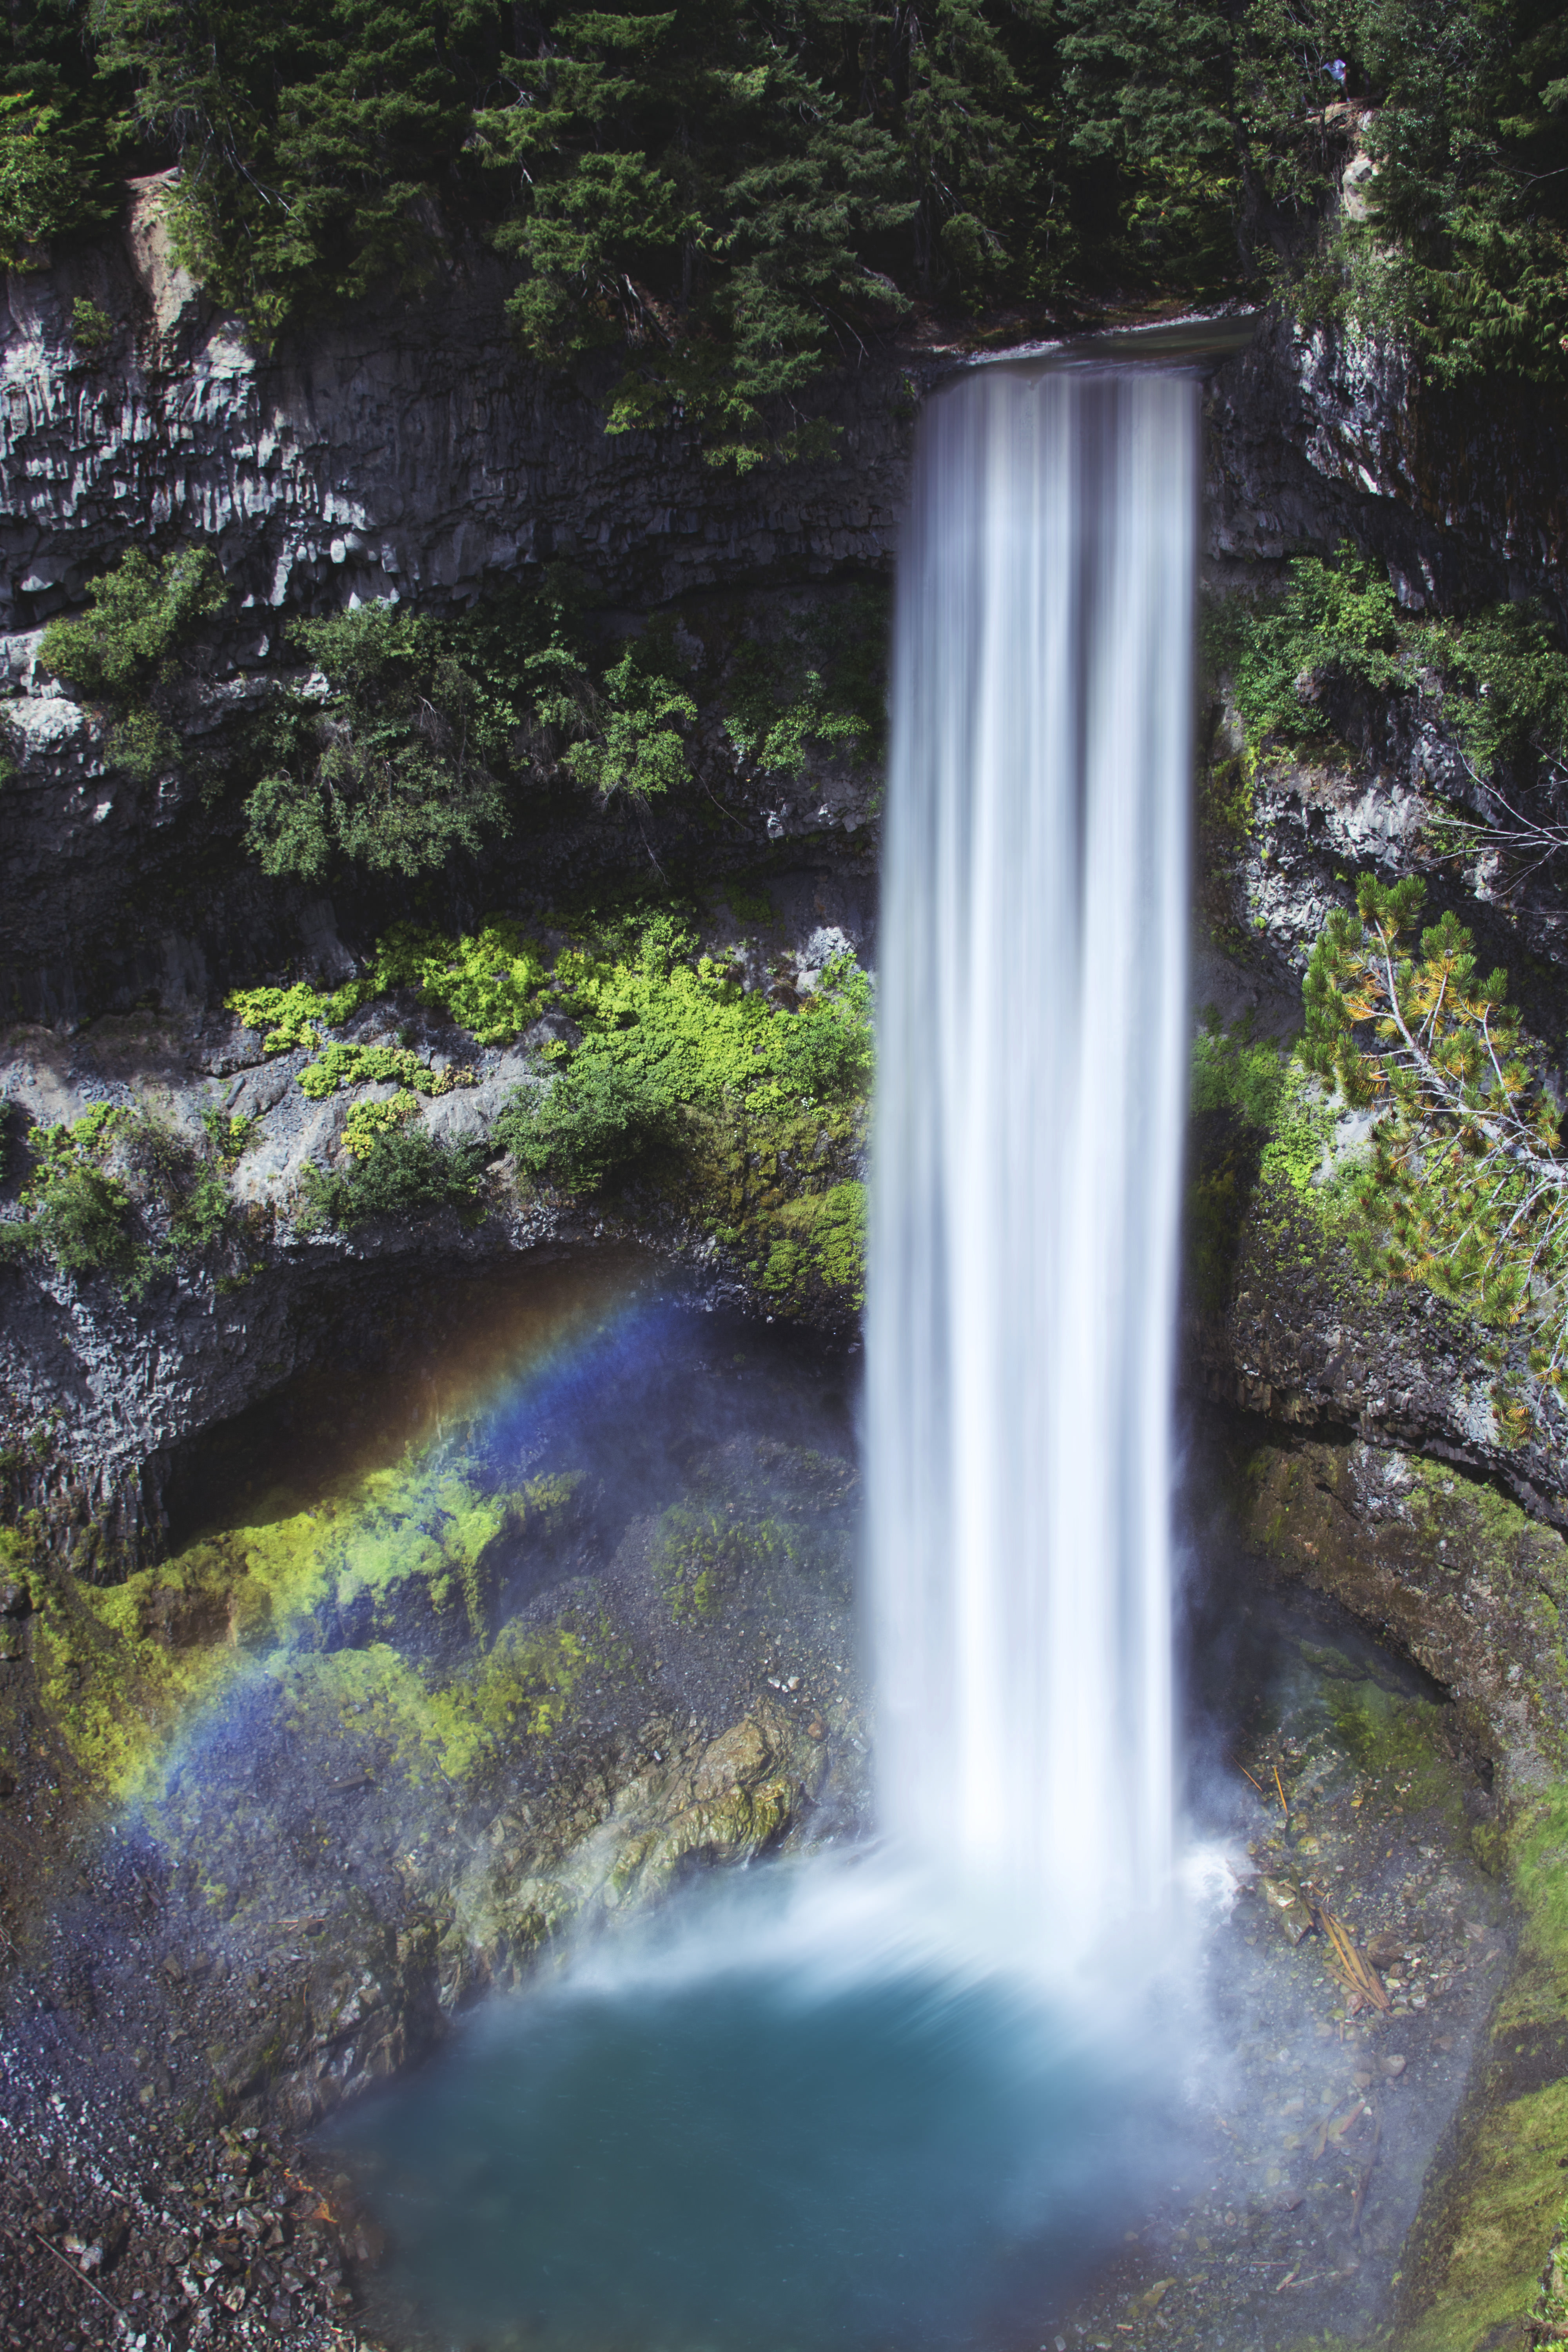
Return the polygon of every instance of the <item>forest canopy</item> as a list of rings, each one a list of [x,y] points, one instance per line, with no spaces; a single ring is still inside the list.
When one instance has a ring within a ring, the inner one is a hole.
[[[1507,372],[1544,383],[1568,379],[1568,13],[1525,0],[688,0],[595,9],[485,0],[319,0],[308,12],[258,0],[13,0],[0,91],[0,233],[9,262],[110,216],[127,174],[178,165],[170,207],[182,258],[261,338],[384,284],[416,285],[452,236],[485,239],[517,266],[509,312],[524,350],[553,364],[601,349],[621,355],[610,429],[694,418],[714,453],[740,463],[815,446],[795,396],[918,303],[961,316],[1028,310],[1067,320],[1163,298],[1208,300],[1273,291],[1310,316],[1373,320],[1412,334],[1448,382]],[[1358,218],[1339,210],[1340,176],[1360,157]]]

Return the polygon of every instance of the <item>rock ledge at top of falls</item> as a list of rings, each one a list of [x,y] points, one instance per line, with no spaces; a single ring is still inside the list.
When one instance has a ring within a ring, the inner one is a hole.
[[[278,654],[270,615],[387,596],[465,603],[489,579],[554,559],[572,562],[624,607],[661,603],[694,591],[888,567],[904,494],[914,401],[963,362],[963,352],[887,341],[809,402],[842,430],[835,458],[736,475],[707,465],[692,430],[605,434],[600,404],[616,372],[612,362],[561,375],[523,361],[504,323],[510,274],[491,256],[454,247],[419,298],[376,297],[260,350],[172,262],[161,207],[167,174],[131,183],[122,234],[40,269],[10,272],[0,313],[0,632],[24,633],[80,600],[87,582],[132,541],[212,541],[242,604],[236,634],[251,663]],[[1264,319],[1254,346],[1218,370],[1208,405],[1209,554],[1218,562],[1269,561],[1353,532],[1390,558],[1408,596],[1552,592],[1568,532],[1568,511],[1547,404],[1528,387],[1469,397],[1429,391],[1398,349]],[[115,322],[101,352],[79,347],[70,320],[84,297]]]

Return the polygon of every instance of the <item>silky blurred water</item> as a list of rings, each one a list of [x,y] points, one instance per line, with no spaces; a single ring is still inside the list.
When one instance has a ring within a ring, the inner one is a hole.
[[[931,404],[922,429],[898,581],[868,1320],[868,1474],[880,1816],[910,1853],[1014,1908],[1020,1935],[1048,1931],[1058,1957],[1099,1976],[1128,1916],[1159,1909],[1170,1885],[1173,1825],[1171,1555],[1173,1353],[1186,1058],[1187,858],[1198,392],[1180,373],[977,368]]]

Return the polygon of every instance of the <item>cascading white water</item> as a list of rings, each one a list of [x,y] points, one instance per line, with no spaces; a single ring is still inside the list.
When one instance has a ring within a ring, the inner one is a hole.
[[[932,403],[923,425],[897,593],[891,765],[880,950],[880,1044],[870,1252],[868,1475],[881,1821],[896,1844],[1067,1964],[1088,1958],[1115,1924],[1161,1900],[1172,1843],[1171,1384],[1184,1085],[1188,806],[1198,387],[1182,373],[978,368]]]

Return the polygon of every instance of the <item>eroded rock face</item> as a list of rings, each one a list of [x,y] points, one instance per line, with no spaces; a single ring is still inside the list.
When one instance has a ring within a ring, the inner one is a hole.
[[[1189,1298],[1184,1335],[1189,1379],[1209,1399],[1305,1430],[1337,1434],[1350,1429],[1373,1444],[1400,1445],[1485,1473],[1547,1523],[1568,1526],[1568,1459],[1553,1429],[1538,1420],[1521,1435],[1503,1416],[1500,1374],[1521,1370],[1523,1352],[1515,1335],[1500,1338],[1421,1287],[1399,1284],[1379,1288],[1359,1278],[1342,1244],[1325,1237],[1321,1221],[1286,1182],[1259,1182],[1246,1202],[1227,1293],[1217,1305]]]
[[[582,563],[628,604],[655,604],[696,588],[884,563],[896,521],[909,426],[897,369],[874,366],[847,380],[837,398],[845,432],[839,463],[793,467],[759,499],[756,483],[706,466],[691,433],[605,435],[592,384],[544,373],[521,358],[504,326],[505,271],[486,256],[454,256],[423,300],[374,303],[263,355],[158,250],[156,203],[142,197],[125,250],[101,249],[53,272],[12,273],[7,280],[0,370],[0,627],[24,632],[68,604],[131,539],[212,541],[242,606],[234,651],[247,670],[277,653],[275,614],[385,595],[461,603],[489,580],[551,559]],[[72,302],[87,294],[117,320],[116,339],[101,356],[85,356],[71,337]]]
[[[1269,562],[1352,537],[1388,561],[1404,601],[1415,609],[1522,593],[1561,598],[1560,566],[1568,537],[1568,494],[1561,467],[1559,428],[1548,397],[1527,385],[1489,383],[1474,392],[1438,391],[1398,347],[1351,334],[1303,329],[1283,320],[1268,321],[1251,349],[1220,372],[1211,394],[1208,490],[1210,557],[1220,566]]]
[[[830,1748],[826,1717],[763,1697],[752,1712],[712,1738],[670,1717],[644,1726],[629,1773],[605,1791],[603,1817],[574,1841],[536,1803],[497,1813],[456,1894],[454,1918],[442,1949],[441,2001],[447,2010],[481,1984],[511,1982],[529,1969],[546,1939],[564,1934],[592,1934],[662,1899],[696,1869],[744,1864],[776,1847],[793,1830],[798,1842],[837,1759],[855,1760],[840,1737]]]
[[[1220,1434],[1231,1468],[1230,1494],[1241,1540],[1289,1576],[1334,1598],[1419,1664],[1457,1702],[1467,1741],[1494,1769],[1496,1795],[1506,1807],[1527,1800],[1558,1780],[1568,1748],[1568,1692],[1562,1669],[1561,1612],[1568,1599],[1568,1544],[1556,1529],[1541,1525],[1489,1485],[1434,1462],[1366,1441],[1277,1440],[1256,1423]]]

